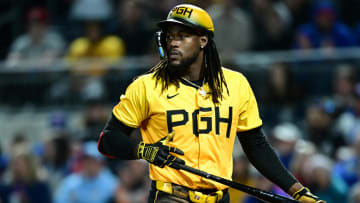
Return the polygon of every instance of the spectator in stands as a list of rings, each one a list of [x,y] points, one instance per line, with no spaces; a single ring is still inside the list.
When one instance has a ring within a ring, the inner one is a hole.
[[[263,30],[264,32],[262,37],[254,47],[255,50],[260,51],[287,50],[291,47],[291,43],[293,39],[291,31],[288,23],[288,19],[284,19],[281,15],[280,10],[278,10],[273,6],[268,12],[266,16],[263,20]]]
[[[334,88],[333,93],[333,98],[337,108],[338,114],[339,114],[336,121],[336,133],[340,134],[344,139],[347,144],[351,144],[351,140],[353,140],[351,131],[359,124],[360,110],[360,85],[356,83],[356,68],[349,64],[343,64],[339,65],[334,75],[333,84]]]
[[[98,139],[98,132],[102,130],[108,119],[108,107],[104,101],[100,100],[91,100],[86,103],[83,113],[83,115],[84,131],[82,135],[80,135],[82,140],[90,140],[97,141]]]
[[[8,158],[3,154],[1,146],[0,147],[0,200],[3,200],[7,198],[7,194],[9,193],[9,187],[5,184],[4,177],[4,173],[6,172],[8,165]]]
[[[356,184],[352,187],[350,191],[348,201],[349,199],[348,203],[359,203],[360,201],[360,183],[358,183]]]
[[[290,169],[294,175],[301,183],[306,184],[310,184],[306,181],[308,181],[306,172],[307,166],[306,164],[308,159],[314,155],[316,152],[317,154],[317,149],[315,145],[311,142],[303,139],[299,139],[295,147],[295,155],[292,162],[291,163]]]
[[[3,179],[3,175],[6,170],[8,166],[8,156],[7,158],[3,152],[1,145],[0,147],[0,183],[1,183]]]
[[[360,82],[352,87],[352,99],[351,101],[342,114],[338,116],[338,118],[336,121],[336,132],[340,134],[343,138],[345,143],[349,145],[351,145],[353,142],[356,135],[357,131],[359,131],[360,117]]]
[[[286,21],[290,26],[292,31],[293,30],[303,24],[304,24],[310,20],[309,12],[311,5],[311,0],[285,0],[283,1],[279,1],[275,3],[278,4],[283,4],[285,7],[285,11],[281,11],[289,14],[285,15],[287,16],[290,15],[290,18]],[[275,5],[276,8],[279,5]],[[283,15],[284,14],[280,15],[283,16]]]
[[[8,154],[9,158],[9,159],[13,159],[13,156],[19,154],[27,153],[31,151],[31,142],[27,139],[26,135],[21,132],[18,132],[14,134],[11,140]]]
[[[233,181],[250,186],[255,186],[255,179],[252,174],[251,171],[250,163],[246,156],[243,153],[239,155],[234,157],[233,167],[234,167],[233,177]],[[228,191],[229,191],[230,197],[231,195],[230,203],[235,203],[244,202],[248,195],[245,193],[236,189],[230,187]]]
[[[141,160],[136,160],[134,161],[129,161],[124,164],[118,171],[118,175],[122,184],[117,188],[115,196],[115,203],[124,203],[128,202],[145,203],[147,202],[148,194],[148,190],[150,189],[151,181],[147,176],[148,170],[148,163]]]
[[[303,91],[300,85],[295,81],[295,77],[293,72],[287,63],[280,62],[274,63],[269,66],[268,80],[266,85],[267,89],[265,95],[264,102],[269,103],[278,104],[282,106],[291,106],[300,100],[303,96]]]
[[[349,64],[341,64],[337,66],[335,71],[333,75],[333,98],[337,108],[339,108],[343,111],[349,109],[352,105],[354,101],[354,90],[357,78],[356,79],[357,74],[356,69],[353,65]]]
[[[143,4],[140,0],[125,0],[120,2],[117,13],[116,18],[112,20],[107,24],[107,28],[111,33],[121,37],[124,41],[126,49],[127,55],[133,56],[136,55],[143,55],[149,53],[150,46],[155,44],[153,38],[154,32],[146,20],[146,11]]]
[[[84,161],[83,162],[84,156],[84,145],[82,140],[78,139],[72,139],[70,145],[70,155],[69,159],[70,173],[81,173],[83,169],[83,165]]]
[[[254,43],[252,48],[257,51],[276,50],[282,50],[290,48],[292,37],[291,39],[291,34],[289,31],[289,26],[287,20],[281,16],[280,10],[277,9],[271,0],[255,0],[251,1],[251,5],[250,9],[254,27],[255,32]]]
[[[5,194],[0,194],[1,199],[2,203],[23,202],[52,203],[52,198],[49,186],[41,177],[41,171],[39,167],[38,163],[34,156],[33,156],[28,152],[14,155],[13,159],[11,161],[10,175],[10,179],[6,190],[0,190],[0,192],[5,192]]]
[[[70,10],[70,18],[74,20],[82,20],[101,19],[107,19],[111,16],[112,12],[112,5],[110,0],[74,0]]]
[[[286,168],[290,169],[290,166],[293,159],[295,155],[295,147],[298,140],[302,137],[301,132],[296,125],[288,122],[286,123],[282,123],[274,127],[273,132],[272,130],[273,145],[277,152],[280,159]]]
[[[341,22],[338,15],[335,7],[331,0],[316,0],[314,4],[312,11],[312,20],[308,23],[299,27],[296,33],[296,37],[294,47],[297,49],[326,48],[330,50],[337,47],[344,47],[355,46],[356,44],[354,35],[349,27]]]
[[[125,55],[125,47],[122,39],[116,36],[108,35],[104,34],[104,21],[94,21],[86,21],[84,25],[85,27],[85,36],[77,38],[71,43],[67,54],[67,58],[74,67],[76,74],[79,70],[80,73],[86,72],[84,73],[94,76],[98,75],[102,75],[106,73],[106,69],[111,65],[111,63],[115,62]]]
[[[273,192],[274,186],[274,184],[272,183],[266,178],[257,172],[255,179],[255,185],[254,187],[258,188],[265,191]],[[244,203],[264,203],[264,202],[252,196],[248,196],[244,201]]]
[[[107,202],[113,197],[115,190],[117,186],[117,182],[116,178],[107,168],[104,164],[103,156],[97,151],[97,142],[86,142],[83,146],[83,150],[84,155],[83,160],[83,168],[81,172],[72,174],[66,177],[60,184],[56,192],[55,199],[55,203],[98,203]]]
[[[269,123],[269,126],[273,126],[280,122],[287,122],[296,120],[299,117],[298,112],[302,112],[302,103],[300,102],[304,100],[304,95],[302,86],[295,80],[293,71],[290,68],[288,64],[279,62],[279,63],[270,64],[267,75],[267,80],[265,84],[264,92],[261,97],[263,108],[263,113],[264,119],[268,119]]]
[[[58,133],[51,138],[45,141],[44,146],[44,151],[42,157],[42,163],[46,170],[51,176],[49,180],[50,185],[53,193],[54,192],[63,178],[71,173],[70,158],[70,139],[68,135],[64,133]]]
[[[103,80],[103,76],[108,73],[108,69],[121,59],[125,54],[125,47],[122,39],[117,36],[111,35],[106,35],[103,28],[104,24],[103,20],[95,21],[91,20],[84,23],[85,35],[74,40],[70,45],[66,58],[69,63],[72,74],[71,77],[66,78],[53,85],[50,89],[49,94],[50,101],[58,102],[65,101],[69,103],[74,103],[85,102],[89,100],[96,99],[105,98],[106,94],[105,85]]]
[[[65,46],[65,42],[63,41],[62,36],[55,32],[49,29],[49,21],[48,14],[46,9],[41,7],[35,7],[30,9],[27,16],[27,20],[28,30],[26,34],[22,35],[15,39],[11,46],[6,62],[9,67],[37,68],[44,67],[49,68],[48,66],[53,63],[58,58],[63,54]]]
[[[249,51],[252,45],[253,41],[253,29],[250,18],[244,10],[237,6],[235,0],[225,0],[223,3],[215,4],[207,9],[212,18],[216,30],[216,34],[214,38],[218,48],[222,54],[222,57],[225,63],[232,59],[233,56],[241,51]]]
[[[308,140],[315,144],[317,147],[318,152],[322,153],[332,158],[334,158],[336,154],[337,148],[344,144],[342,137],[337,135],[334,130],[335,129],[334,122],[334,118],[335,108],[334,104],[331,99],[325,98],[320,99],[316,99],[306,106],[305,124],[304,128],[305,132],[304,137]]]
[[[360,131],[359,127],[353,132],[354,134],[353,138],[351,141],[350,147],[351,147],[353,154],[349,157],[344,160],[339,161],[334,167],[333,173],[337,176],[342,178],[349,187],[351,187],[358,182],[359,182],[360,178],[360,173],[359,175],[360,167]]]
[[[314,191],[314,194],[328,203],[333,203],[346,202],[348,192],[348,188],[344,181],[338,176],[333,176],[331,172],[333,167],[333,162],[329,157],[319,154],[317,154],[310,157],[305,164],[307,166],[306,171],[306,178],[308,178],[307,182],[309,183],[309,187],[311,191]]]
[[[112,0],[70,0],[69,10],[69,14],[67,17],[68,21],[67,21],[63,32],[66,37],[66,39],[69,43],[73,41],[84,34],[84,25],[83,27],[84,22],[93,21],[105,21],[110,19],[113,14],[113,9]]]

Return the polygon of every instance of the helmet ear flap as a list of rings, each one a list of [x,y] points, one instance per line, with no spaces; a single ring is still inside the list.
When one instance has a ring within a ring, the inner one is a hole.
[[[166,53],[167,51],[166,36],[165,32],[162,31],[162,30],[155,32],[155,41],[159,50],[160,57],[161,59],[165,59],[167,55]]]
[[[167,43],[166,36],[166,32],[162,31],[161,32],[160,40],[162,45],[165,52],[167,51]]]

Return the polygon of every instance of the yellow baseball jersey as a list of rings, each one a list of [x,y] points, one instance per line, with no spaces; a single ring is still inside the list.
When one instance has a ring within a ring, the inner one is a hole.
[[[156,84],[156,80],[151,73],[141,76],[128,86],[125,95],[121,96],[120,101],[113,109],[113,113],[117,119],[126,125],[135,128],[140,127],[144,143],[154,143],[167,136],[170,132],[175,131],[174,140],[168,144],[184,151],[185,156],[175,155],[185,161],[188,166],[228,179],[232,178],[233,162],[232,155],[236,132],[247,131],[262,125],[258,110],[257,103],[252,90],[246,78],[240,73],[222,67],[229,91],[229,96],[224,88],[223,93],[224,99],[218,104],[214,105],[210,94],[202,97],[200,90],[182,81],[178,89],[175,85],[170,85],[168,89],[162,92],[161,87],[161,81]],[[179,184],[194,189],[224,189],[229,187],[185,171],[173,169],[167,166],[161,168],[150,164],[150,179]],[[208,85],[204,84],[204,89],[210,93]]]

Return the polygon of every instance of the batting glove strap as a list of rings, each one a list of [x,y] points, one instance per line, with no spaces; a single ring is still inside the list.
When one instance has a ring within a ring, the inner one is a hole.
[[[145,144],[142,140],[139,144],[138,151],[138,157],[142,159],[146,160],[151,163],[154,163],[156,156],[159,150],[159,148],[160,147],[149,144]]]
[[[138,158],[144,159],[145,160],[152,164],[156,165],[162,168],[166,165],[168,165],[174,168],[173,163],[184,164],[186,163],[182,160],[170,154],[170,152],[175,154],[184,155],[184,153],[180,150],[176,148],[168,146],[162,144],[162,142],[158,142],[153,144],[145,144],[142,140],[139,144],[137,154]]]
[[[304,187],[303,187],[292,195],[292,196],[294,199],[304,203],[326,203],[326,202],[321,200],[316,196],[312,194],[308,188]]]

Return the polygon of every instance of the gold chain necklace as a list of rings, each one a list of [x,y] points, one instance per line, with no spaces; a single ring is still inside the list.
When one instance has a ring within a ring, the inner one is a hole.
[[[200,88],[200,92],[199,92],[201,96],[205,97],[207,94],[207,92],[203,87],[205,80],[204,78],[202,85],[203,86],[198,85],[195,83],[183,77],[181,77],[181,78],[190,84],[198,88],[199,90]]]

